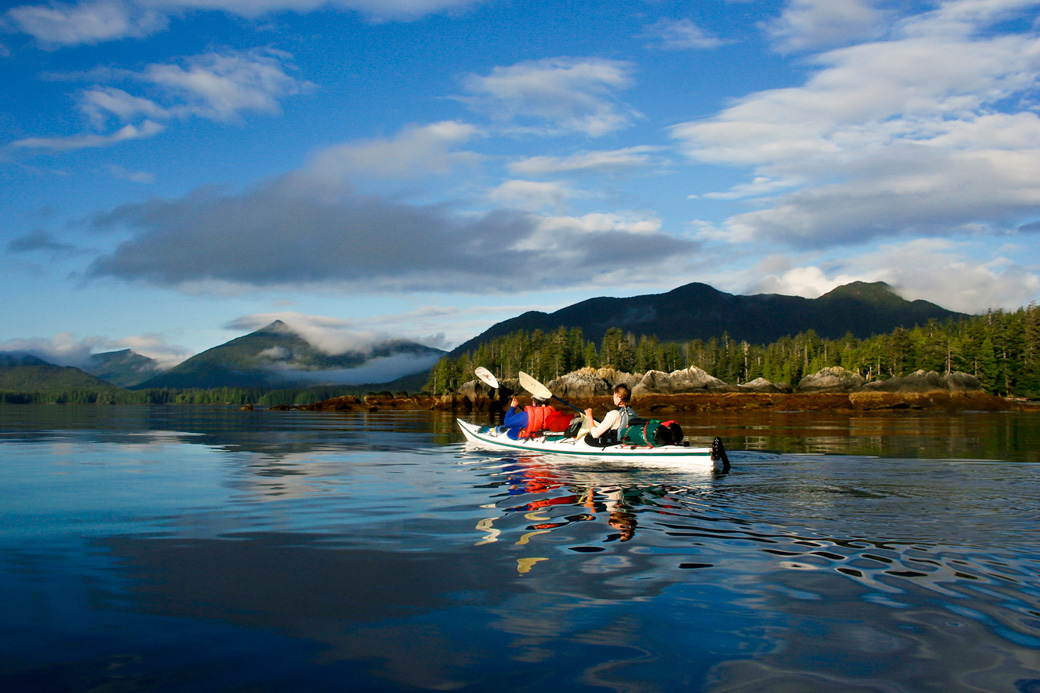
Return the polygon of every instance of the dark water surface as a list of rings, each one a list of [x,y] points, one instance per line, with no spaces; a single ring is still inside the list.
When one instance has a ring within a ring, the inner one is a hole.
[[[342,414],[173,407],[0,406],[0,691],[562,690],[875,691],[1040,691],[1040,414],[720,415],[680,421],[695,443],[722,435],[734,466],[727,475],[658,466],[514,457],[465,449],[450,416],[423,412]]]

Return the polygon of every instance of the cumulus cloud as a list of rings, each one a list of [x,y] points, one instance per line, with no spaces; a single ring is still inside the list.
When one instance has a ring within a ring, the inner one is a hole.
[[[596,137],[626,128],[640,114],[616,98],[616,93],[631,86],[633,66],[628,62],[595,58],[558,57],[518,63],[507,67],[496,67],[487,75],[470,75],[462,81],[467,95],[459,99],[472,108],[497,120],[521,126],[535,127],[545,132],[580,133]]]
[[[480,0],[265,0],[246,2],[239,0],[91,0],[77,3],[26,4],[9,9],[4,16],[10,25],[35,39],[42,47],[49,49],[148,36],[165,30],[172,19],[186,12],[202,10],[220,11],[248,18],[256,18],[283,11],[305,13],[329,8],[355,12],[373,21],[412,21],[428,15],[460,11],[477,4]]]
[[[696,251],[695,242],[663,233],[658,221],[612,215],[578,218],[541,217],[523,212],[498,210],[482,214],[457,213],[444,206],[410,205],[377,197],[352,195],[347,189],[335,197],[327,187],[304,185],[305,172],[297,172],[234,195],[201,190],[182,198],[125,205],[93,216],[94,229],[121,229],[133,237],[93,262],[88,274],[184,288],[197,283],[222,282],[238,286],[333,285],[368,291],[442,291],[472,293],[529,288],[532,283],[554,287],[594,284],[621,265],[630,276],[644,275],[658,267],[673,266]]]
[[[749,168],[760,183],[785,181],[789,190],[761,188],[762,195],[748,197],[759,208],[730,218],[722,228],[733,242],[771,241],[803,247],[857,243],[888,236],[944,235],[965,230],[1004,233],[1035,214],[1040,202],[1040,120],[1034,107],[1040,60],[1040,37],[1035,28],[1014,35],[986,32],[987,21],[1005,17],[1012,3],[977,3],[965,0],[944,4],[939,11],[894,25],[891,38],[825,52],[809,59],[816,68],[803,85],[750,94],[712,118],[681,124],[671,131],[693,160]],[[975,20],[972,30],[948,31],[951,23]],[[753,184],[728,191],[734,198],[755,190]]]
[[[890,15],[876,6],[880,3],[867,0],[791,0],[777,19],[766,26],[766,32],[781,53],[837,47],[870,38],[876,38],[883,30]]]

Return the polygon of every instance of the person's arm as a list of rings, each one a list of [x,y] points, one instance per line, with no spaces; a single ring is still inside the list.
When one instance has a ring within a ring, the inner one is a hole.
[[[519,403],[515,397],[511,400],[509,408],[506,413],[503,420],[503,425],[509,428],[524,428],[527,424],[527,413],[522,409],[518,409]]]
[[[615,409],[606,414],[602,422],[592,428],[590,432],[593,438],[599,438],[608,431],[612,429],[618,421],[619,414]]]

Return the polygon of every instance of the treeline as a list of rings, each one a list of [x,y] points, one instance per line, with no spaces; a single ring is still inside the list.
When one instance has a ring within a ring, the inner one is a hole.
[[[475,366],[487,367],[500,378],[516,378],[520,369],[545,382],[583,367],[612,367],[619,371],[642,373],[651,370],[672,371],[695,366],[728,383],[739,384],[762,378],[772,382],[796,385],[802,378],[829,366],[841,366],[870,380],[900,377],[919,370],[940,372],[962,371],[977,376],[989,393],[1040,398],[1040,308],[1033,304],[1013,312],[995,311],[965,319],[937,322],[862,339],[849,334],[840,339],[823,339],[812,330],[765,345],[734,340],[724,334],[721,338],[662,343],[653,335],[638,335],[615,328],[608,330],[599,346],[583,337],[581,328],[526,332],[522,330],[494,339],[457,358],[445,357],[432,371],[425,389],[439,394],[472,380]]]

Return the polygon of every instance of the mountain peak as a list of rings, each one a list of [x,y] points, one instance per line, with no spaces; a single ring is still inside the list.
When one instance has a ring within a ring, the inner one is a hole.
[[[856,281],[836,287],[819,298],[829,297],[833,298],[840,297],[849,297],[863,299],[868,299],[889,298],[893,296],[901,298],[896,290],[888,284],[882,281],[873,282]]]
[[[265,333],[288,334],[294,331],[285,323],[279,319],[276,320],[256,332]]]

